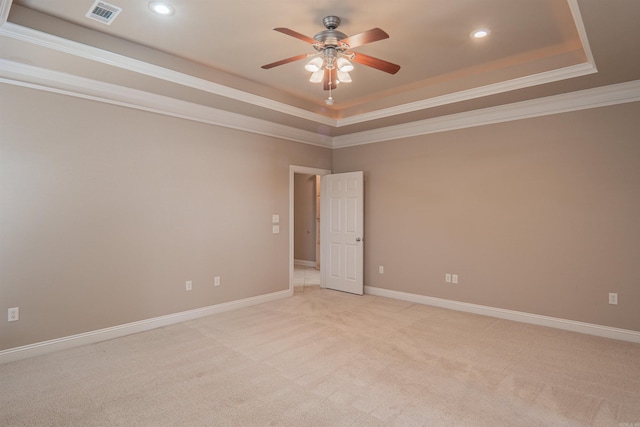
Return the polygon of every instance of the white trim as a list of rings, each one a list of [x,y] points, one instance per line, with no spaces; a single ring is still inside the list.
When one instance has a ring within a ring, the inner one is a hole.
[[[129,88],[11,61],[0,58],[0,82],[137,109],[322,147],[339,148],[392,140],[484,125],[636,101],[640,100],[640,80],[466,112],[333,137],[285,125]],[[587,63],[460,92],[376,111],[359,116],[336,120],[217,84],[140,61],[0,20],[0,34],[125,69],[173,82],[326,125],[338,127],[478,97],[585,74],[596,70],[576,0],[568,0],[582,44],[589,61]],[[5,19],[11,4],[11,0],[0,0],[0,18]]]
[[[189,87],[275,111],[337,128],[378,119],[490,95],[581,76],[597,72],[578,5],[576,0],[567,0],[584,51],[588,62],[493,84],[371,112],[341,119],[332,119],[323,115],[299,108],[183,73],[138,60],[9,22],[0,22],[0,34],[5,36],[76,56]],[[11,0],[0,0],[0,11],[9,11]]]
[[[316,266],[316,262],[307,260],[294,259],[294,265],[302,266],[307,267],[311,267],[315,268]]]
[[[436,107],[483,97],[519,89],[591,74],[597,72],[593,64],[585,63],[546,72],[470,89],[396,106],[338,120],[337,127],[345,126],[388,117]]]
[[[80,57],[189,87],[268,109],[330,126],[341,127],[434,107],[542,84],[590,74],[597,71],[593,63],[585,63],[493,84],[379,110],[359,115],[336,120],[325,116],[215,83],[172,70],[130,58],[15,24],[8,22],[0,29],[0,35],[5,35],[16,39]]]
[[[365,294],[386,297],[421,304],[444,308],[514,321],[559,329],[618,340],[640,343],[640,331],[635,331],[576,321],[516,311],[444,299],[374,287],[365,286]]]
[[[596,73],[597,69],[580,12],[577,0],[567,0],[582,47],[587,59],[586,63],[579,64],[506,81],[436,97],[402,105],[392,107],[338,120],[337,127],[345,126],[425,109],[473,99],[519,89]]]
[[[640,101],[640,80],[628,82],[525,101],[434,118],[340,136],[333,137],[332,148],[339,148],[366,144],[442,132],[510,121],[619,104]]]
[[[214,305],[130,323],[46,341],[0,351],[0,364],[6,363],[48,353],[117,338],[166,326],[237,309],[248,307],[269,302],[289,296],[289,290],[272,293]]]
[[[323,147],[331,147],[331,138],[320,134],[210,107],[100,81],[93,80],[65,73],[41,68],[0,58],[0,82],[45,91],[146,111],[244,131]]]
[[[294,220],[293,222],[294,214],[294,179],[296,173],[300,174],[317,175],[324,176],[332,173],[332,171],[327,169],[322,169],[302,166],[290,165],[289,170],[289,292],[292,297],[294,293],[294,257],[295,259],[294,250]],[[323,267],[321,263],[321,273]]]
[[[0,0],[0,27],[2,27],[7,21],[7,20],[10,10],[12,4],[12,0]]]
[[[41,68],[0,58],[0,82],[25,87],[147,111],[283,139],[329,148],[339,148],[366,144],[504,122],[624,103],[640,101],[640,80],[589,89],[445,116],[339,136],[333,137],[213,108],[120,86]]]
[[[596,66],[594,58],[591,50],[583,20],[579,9],[578,0],[567,0],[574,22],[577,31],[581,42],[582,47],[584,51],[588,61],[594,68],[596,71]]]
[[[50,34],[9,22],[5,22],[0,29],[0,34],[11,38],[90,60],[159,79],[189,87],[268,109],[297,117],[329,125],[335,125],[335,120],[306,110],[246,92],[173,70],[80,43]]]

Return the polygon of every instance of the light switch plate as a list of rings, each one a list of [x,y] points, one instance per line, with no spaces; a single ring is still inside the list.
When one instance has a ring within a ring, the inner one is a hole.
[[[280,230],[278,225],[274,225],[272,229],[273,233],[273,234],[277,234],[281,231]]]
[[[279,215],[275,214],[272,217],[272,223],[274,224],[278,224],[280,221]]]

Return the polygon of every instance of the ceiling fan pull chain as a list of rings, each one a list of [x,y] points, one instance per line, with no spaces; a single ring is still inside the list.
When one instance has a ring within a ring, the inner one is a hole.
[[[330,106],[333,105],[334,101],[332,97],[332,88],[333,82],[331,78],[329,80],[329,96],[327,100],[325,100],[325,103]]]

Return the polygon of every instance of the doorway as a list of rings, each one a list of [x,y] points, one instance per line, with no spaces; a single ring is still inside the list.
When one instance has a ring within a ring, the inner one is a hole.
[[[289,181],[290,185],[289,210],[289,273],[289,293],[292,297],[294,293],[295,279],[295,249],[296,231],[294,227],[295,209],[295,186],[296,174],[303,175],[323,176],[331,174],[331,170],[313,168],[291,165]],[[315,244],[317,243],[314,251],[317,255],[317,260],[314,262],[310,260],[315,266],[319,259],[321,242],[317,236],[301,236],[306,237]],[[319,227],[315,226],[314,233],[319,233]],[[316,197],[315,191],[313,194],[309,194],[309,197]],[[301,232],[306,233],[306,229]],[[323,286],[323,282],[319,285]]]

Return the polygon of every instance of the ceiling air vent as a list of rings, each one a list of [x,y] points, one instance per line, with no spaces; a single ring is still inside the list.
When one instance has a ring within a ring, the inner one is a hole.
[[[118,7],[102,1],[96,1],[89,10],[85,16],[89,18],[105,24],[110,25],[116,17],[122,10],[122,8]]]

